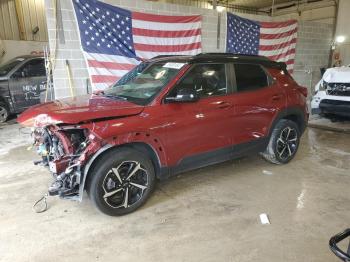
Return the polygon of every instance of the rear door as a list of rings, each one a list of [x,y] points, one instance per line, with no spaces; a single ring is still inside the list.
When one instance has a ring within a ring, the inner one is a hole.
[[[46,90],[46,72],[43,58],[33,58],[26,62],[18,69],[13,73],[9,80],[9,87],[11,95],[18,112],[24,109],[36,104],[40,103],[40,99],[41,93]]]
[[[284,91],[272,77],[267,72],[261,65],[254,64],[234,63],[234,76],[235,82],[233,94],[230,97],[230,102],[234,108],[234,115],[233,119],[234,128],[234,132],[232,132],[232,139],[234,144],[238,144],[250,142],[267,136],[269,127],[272,121],[279,110],[285,106],[286,100],[286,96]]]

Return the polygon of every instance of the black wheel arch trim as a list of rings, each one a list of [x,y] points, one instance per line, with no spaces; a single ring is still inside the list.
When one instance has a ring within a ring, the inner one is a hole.
[[[302,108],[296,107],[289,107],[280,111],[274,119],[269,129],[268,137],[270,137],[274,128],[280,119],[288,119],[293,121],[297,124],[300,129],[300,133],[302,134],[305,130],[307,125],[306,121],[305,114]]]
[[[118,145],[114,145],[108,144],[99,149],[88,161],[85,165],[81,174],[79,188],[79,200],[81,203],[83,195],[83,194],[85,187],[88,174],[96,160],[109,151],[109,150],[117,148],[121,148],[126,147],[134,149],[146,154],[149,155],[150,151],[153,151],[153,153],[150,157],[155,169],[156,175],[159,179],[160,175],[161,165],[159,157],[155,149],[150,145],[146,143],[142,142],[133,142],[131,143],[122,144]]]

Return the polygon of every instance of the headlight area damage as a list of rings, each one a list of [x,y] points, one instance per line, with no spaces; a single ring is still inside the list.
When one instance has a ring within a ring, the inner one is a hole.
[[[37,164],[41,164],[48,167],[53,176],[54,181],[47,191],[52,196],[57,195],[61,197],[81,201],[83,190],[79,185],[83,185],[83,168],[90,157],[98,150],[106,144],[88,129],[76,126],[52,125],[47,126],[37,127],[33,130],[34,145],[38,154],[42,157],[42,160],[34,162]]]

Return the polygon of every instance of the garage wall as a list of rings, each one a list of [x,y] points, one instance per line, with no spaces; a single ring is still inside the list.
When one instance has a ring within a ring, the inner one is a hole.
[[[59,43],[59,41],[55,41],[56,37],[55,31],[56,25],[54,10],[51,0],[46,0],[46,13],[51,53],[56,53],[56,64],[53,73],[56,98],[66,97],[70,95],[68,74],[65,65],[66,58],[70,62],[74,88],[77,95],[87,93],[88,83],[88,73],[82,52],[81,52],[77,29],[71,0],[61,0],[62,18],[65,43]],[[318,81],[319,75],[319,67],[326,65],[328,61],[328,56],[329,48],[328,44],[332,29],[330,25],[310,22],[300,22],[299,27],[299,39],[297,45],[296,64],[295,77],[301,85],[308,86],[310,90],[313,84]],[[222,13],[221,22],[220,48],[216,48],[217,34],[217,25],[218,13],[213,10],[199,8],[172,4],[158,3],[140,0],[105,0],[104,2],[128,9],[158,14],[173,14],[178,15],[201,14],[203,18],[202,25],[202,46],[203,52],[225,52],[226,27],[226,14]],[[238,14],[244,17],[261,21],[272,21],[272,17],[266,16],[243,14]],[[307,74],[303,71],[312,69],[313,74],[311,86],[310,81],[311,74]]]
[[[15,1],[13,0],[1,0],[0,3],[0,38],[3,39],[20,39],[18,27],[18,23],[15,6]]]
[[[16,7],[16,0],[0,0],[0,38],[4,40],[17,40],[40,41],[47,41],[47,32],[44,3],[44,0],[21,0],[17,1],[17,10]],[[35,27],[39,27],[39,31],[35,34],[32,33],[32,31]]]
[[[76,24],[71,0],[61,0],[62,17],[65,40],[64,44],[55,41],[55,33],[56,23],[52,1],[46,0],[46,13],[50,47],[52,53],[55,53],[54,49],[55,45],[57,46],[56,53],[56,63],[54,71],[54,82],[56,99],[57,98],[70,96],[68,75],[64,60],[68,59],[72,69],[72,75],[75,92],[78,95],[87,93],[88,73],[82,52],[81,52]],[[157,14],[173,14],[177,15],[202,14],[202,48],[203,52],[221,52],[225,51],[226,27],[226,16],[224,12],[221,18],[221,23],[220,48],[216,49],[217,39],[217,27],[218,13],[214,10],[164,3],[157,3],[139,0],[105,0],[104,2],[131,10],[135,10],[143,12],[147,12]],[[266,16],[260,16],[245,14],[243,15],[248,18],[264,21],[270,21],[270,17]]]
[[[345,42],[336,44],[338,45],[335,51],[340,54],[340,58],[342,61],[342,65],[349,65],[350,63],[350,32],[349,19],[350,1],[348,0],[340,0],[339,4],[338,19],[337,23],[336,36],[345,36]]]
[[[33,41],[24,41],[8,40],[4,40],[2,41],[6,54],[2,57],[0,57],[0,65],[15,57],[23,55],[36,54],[43,53],[44,48],[49,44],[47,42]]]
[[[321,77],[320,70],[321,67],[327,67],[328,63],[332,40],[333,28],[333,24],[328,24],[305,21],[306,22],[298,22],[298,40],[296,49],[295,68],[293,75],[296,81],[301,85],[308,87],[310,96],[313,93],[315,84],[318,82]]]

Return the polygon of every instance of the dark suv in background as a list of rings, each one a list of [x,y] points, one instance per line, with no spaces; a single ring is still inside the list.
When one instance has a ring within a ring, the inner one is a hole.
[[[289,74],[285,64],[271,61],[264,57],[229,54],[202,54],[194,56],[168,56],[155,58],[139,65],[106,90],[97,94],[59,100],[32,107],[20,115],[17,121],[27,126],[35,126],[34,136],[37,152],[43,157],[42,164],[48,165],[55,179],[49,190],[49,194],[81,201],[85,188],[97,208],[108,215],[122,215],[136,210],[146,201],[153,189],[157,178],[161,179],[193,169],[252,154],[259,153],[267,160],[275,164],[284,164],[290,161],[296,154],[301,136],[305,128],[308,117],[306,102],[307,90],[296,83]]]
[[[5,122],[10,114],[20,113],[29,107],[36,104],[40,103],[40,96],[46,89],[46,82],[47,82],[44,57],[39,56],[30,55],[26,56],[17,57],[0,66],[0,123]]]

